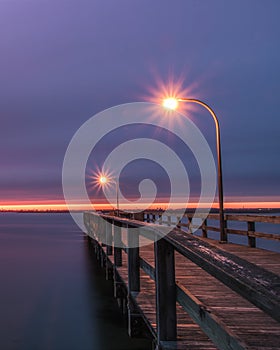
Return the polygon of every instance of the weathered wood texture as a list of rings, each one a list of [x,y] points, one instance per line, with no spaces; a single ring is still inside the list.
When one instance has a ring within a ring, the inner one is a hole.
[[[137,305],[138,311],[128,312],[129,324],[133,318],[141,316],[156,340],[158,349],[249,349],[253,350],[262,349],[270,350],[280,349],[280,327],[279,318],[280,254],[249,247],[230,244],[221,245],[216,241],[205,238],[198,238],[175,229],[170,234],[154,244],[143,246],[136,250],[126,248],[122,249],[122,265],[117,267],[115,254],[119,255],[119,251],[113,248],[113,255],[106,256],[110,264],[115,266],[115,277],[118,288],[123,291],[123,286],[127,286],[129,298]],[[93,218],[85,214],[85,224],[91,237],[97,237],[93,230],[98,230]],[[99,255],[101,249],[105,255],[107,248],[99,244]],[[127,225],[128,221],[120,219],[119,225]],[[141,225],[135,221],[129,220],[133,226]],[[154,225],[147,224],[150,230],[156,230]],[[121,292],[117,296],[124,298],[125,293]],[[174,297],[178,300],[174,310]],[[113,232],[119,233],[118,229]]]

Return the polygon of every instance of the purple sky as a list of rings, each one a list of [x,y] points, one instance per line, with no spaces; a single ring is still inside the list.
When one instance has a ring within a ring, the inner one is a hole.
[[[174,78],[185,77],[184,87],[196,85],[191,97],[201,99],[211,105],[218,115],[221,126],[225,197],[266,197],[278,201],[280,190],[279,134],[280,126],[280,67],[280,24],[279,20],[280,0],[193,1],[189,0],[166,1],[130,0],[107,1],[65,0],[0,0],[0,111],[1,119],[0,144],[0,158],[1,162],[0,185],[2,202],[35,199],[62,199],[61,171],[64,154],[71,138],[80,125],[97,112],[118,104],[143,100],[156,85],[159,77],[167,82],[171,71]],[[196,113],[194,118],[214,149],[214,126],[209,116],[206,124],[205,118]],[[125,175],[135,184],[132,170]],[[161,178],[159,169],[159,181],[164,181],[165,175]],[[174,147],[180,152],[180,144]],[[160,191],[165,192],[161,182]]]

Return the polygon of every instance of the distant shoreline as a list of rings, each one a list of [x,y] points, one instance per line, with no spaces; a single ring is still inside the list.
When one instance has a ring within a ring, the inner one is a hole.
[[[252,208],[228,208],[223,211],[226,213],[248,213],[269,214],[278,213],[280,212],[280,208],[258,208],[260,209]],[[36,213],[40,214],[63,213],[69,213],[69,210],[0,210],[0,213]],[[165,211],[161,209],[152,209],[150,210],[146,210],[144,211],[156,212]],[[215,208],[211,209],[210,213],[219,213],[219,209],[218,208]],[[195,211],[195,209],[194,208],[190,208],[186,211],[191,213]],[[80,213],[86,212],[86,210],[80,210],[74,211],[73,209],[73,212]],[[105,213],[109,211],[107,210],[100,210]],[[178,210],[174,210],[175,213]]]

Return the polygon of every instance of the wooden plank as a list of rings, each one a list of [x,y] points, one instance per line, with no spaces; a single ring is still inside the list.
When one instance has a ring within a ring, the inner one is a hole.
[[[211,259],[207,260],[196,252],[187,246],[188,243],[184,244],[185,237],[181,233],[177,235],[175,231],[165,237],[165,239],[169,241],[179,253],[186,257],[202,268],[213,276],[214,276],[226,285],[266,312],[276,320],[280,322],[280,305],[278,301],[274,298],[270,291],[267,291],[268,295],[267,296],[264,294],[266,290],[260,286],[257,288],[249,284],[244,280],[244,276],[242,279],[234,274],[235,273],[230,273],[221,267],[217,266]]]
[[[230,229],[226,228],[227,233],[243,235],[260,238],[275,240],[280,241],[280,235],[276,234],[265,233],[259,232],[249,232],[245,230]],[[136,227],[142,227],[148,229],[146,230],[142,231],[146,233],[147,238],[153,240],[152,233],[153,227],[155,227],[158,225],[148,224],[135,220],[131,220],[124,218],[118,218],[118,222],[124,224],[130,224]],[[230,220],[232,217],[237,218],[235,217],[241,218],[236,221],[244,221],[251,220],[256,217],[257,217],[259,222],[271,222],[266,220],[267,217],[263,216],[264,220],[265,221],[261,221],[260,217],[249,215],[232,215],[226,214],[227,220]],[[220,231],[219,227],[211,226],[204,227],[209,231],[219,232]],[[218,219],[218,214],[210,214],[207,218],[214,218]],[[170,224],[170,220],[162,223]],[[106,215],[101,216],[104,217],[110,218],[110,216]],[[183,226],[188,226],[188,224],[180,224]],[[279,218],[277,217],[271,217],[274,218]],[[149,233],[149,228],[151,229]],[[150,237],[148,236],[150,232]],[[95,214],[90,214],[93,215]]]
[[[245,230],[241,230],[228,228],[226,229],[227,233],[232,234],[247,236],[248,235],[248,231]]]
[[[248,233],[250,237],[262,238],[274,240],[280,241],[280,234],[274,234],[268,233],[256,232],[252,231]]]
[[[276,252],[271,251],[258,248],[254,249],[248,249],[248,246],[231,243],[224,245],[219,244],[219,242],[215,240],[209,238],[205,239],[200,237],[199,239],[205,241],[218,248],[235,255],[256,265],[260,266],[269,271],[275,274],[280,275],[280,254]]]
[[[246,231],[248,230],[229,229],[229,228],[226,229],[227,233],[232,234],[241,235],[250,237],[255,238],[260,238],[274,240],[280,241],[280,234],[275,234],[259,232],[254,231],[254,225],[253,227],[252,225],[253,230]],[[253,222],[248,222],[248,225],[251,224],[256,224]],[[213,226],[212,228],[207,227],[208,230],[212,230]],[[250,227],[252,227],[251,226],[247,226]]]
[[[234,221],[253,222],[271,223],[274,224],[280,224],[280,216],[274,216],[256,215],[242,215],[226,214],[226,216],[227,220]]]
[[[211,256],[207,259],[207,255],[199,253],[189,245],[189,235],[178,230],[173,230],[171,233],[164,237],[164,240],[170,242],[177,251],[200,266],[206,271],[217,278],[226,285],[269,314],[276,320],[280,321],[280,306],[277,298],[273,295],[272,290],[268,290],[263,284],[258,283],[258,280],[248,280],[247,275],[243,273],[242,276],[238,276],[238,269],[236,274],[234,264],[231,270],[231,265],[223,263],[223,252],[218,252],[221,256],[221,261],[213,262]],[[162,233],[158,227],[161,226],[156,225],[141,223],[133,221],[131,224],[145,227],[145,231],[151,232],[155,235],[161,235]],[[117,218],[119,221],[127,223],[129,221]]]
[[[142,258],[140,258],[140,266],[151,279],[155,280],[155,271],[154,267],[151,266],[147,261]]]
[[[202,329],[209,337],[220,349],[227,350],[242,350],[247,349],[246,344],[242,341],[214,314],[202,303],[180,283],[177,282],[177,299],[180,304],[191,317]]]
[[[278,215],[262,215],[242,214],[225,214],[225,219],[229,221],[233,221],[252,222],[260,222],[265,223],[280,224],[280,216]],[[207,219],[215,220],[219,221],[219,214],[209,214]],[[183,217],[193,217],[193,213],[187,213],[183,215],[185,216]],[[196,217],[204,217],[204,214],[202,214],[196,213]]]
[[[220,228],[212,226],[206,226],[206,228],[209,232],[210,231],[220,232]]]
[[[280,331],[280,327],[276,322],[263,312],[231,290],[212,276],[185,257],[178,253],[175,253],[176,261],[176,277],[182,285],[186,286],[188,291],[205,305],[206,311],[212,311],[210,317],[217,316],[219,325],[223,324],[239,339],[246,342],[248,349],[276,350],[280,348],[280,342],[279,337]],[[188,316],[181,307],[177,303],[177,341],[161,341],[160,346],[164,349],[197,349],[204,350],[214,349],[214,347],[204,334],[198,330],[198,326],[190,322]],[[149,325],[150,329],[156,329],[155,294],[155,283],[145,274],[141,270],[141,289],[140,293],[135,293],[133,296],[141,308],[143,315]],[[250,248],[245,246],[241,247],[233,246],[237,253],[241,250],[245,257],[248,251],[252,255],[257,262],[268,261],[279,261],[277,253],[268,252]],[[140,265],[153,279],[154,273],[154,256],[152,246],[140,247]],[[128,284],[128,255],[123,254],[123,266],[116,268],[121,275],[123,283]],[[196,242],[196,238],[191,236],[190,242]],[[225,249],[232,246],[231,245],[222,245]],[[109,259],[114,262],[112,255]],[[126,308],[126,302],[122,304]],[[215,246],[220,246],[217,242]],[[275,254],[275,258],[271,255]]]
[[[176,292],[176,298],[179,303],[190,316],[202,329],[217,346],[221,349],[229,350],[236,349],[247,349],[245,343],[243,342],[215,315],[211,311],[207,310],[206,306],[202,303],[184,287],[181,283],[177,281]],[[143,269],[151,278],[155,279],[154,268],[148,263],[143,259],[141,259]]]
[[[189,224],[187,223],[183,223],[181,222],[177,225],[180,227],[189,227]]]

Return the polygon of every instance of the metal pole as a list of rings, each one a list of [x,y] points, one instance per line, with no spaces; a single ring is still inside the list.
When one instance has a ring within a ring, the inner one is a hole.
[[[209,111],[215,122],[216,130],[216,146],[217,154],[218,176],[218,184],[219,202],[219,206],[220,228],[220,241],[223,242],[227,242],[227,235],[225,231],[224,211],[223,192],[223,187],[222,168],[221,151],[220,128],[218,119],[211,107],[210,107],[205,103],[199,100],[195,99],[183,98],[179,98],[178,101],[188,102],[192,102],[200,105],[207,109]]]

